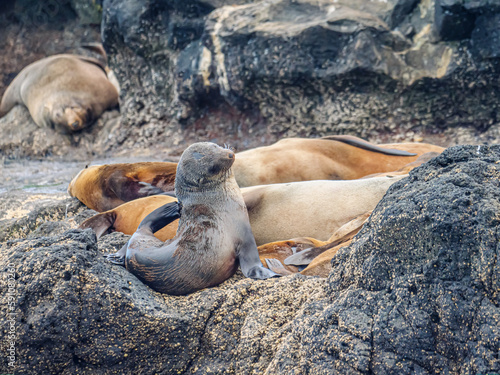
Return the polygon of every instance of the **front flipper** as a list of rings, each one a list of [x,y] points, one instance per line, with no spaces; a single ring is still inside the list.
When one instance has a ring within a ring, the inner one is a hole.
[[[237,253],[242,273],[247,277],[255,279],[265,279],[273,277],[279,277],[280,275],[264,267],[260,260],[254,237],[249,226],[248,226],[242,243],[237,250]]]
[[[119,265],[125,267],[125,258],[129,242],[127,240],[127,242],[118,252],[110,254],[107,254],[104,256],[108,262]]]
[[[140,230],[144,228],[148,228],[152,233],[156,232],[177,219],[179,219],[181,215],[181,210],[182,206],[180,202],[171,202],[160,207],[156,209],[146,216],[141,222],[137,230]]]
[[[120,199],[126,202],[140,198],[164,193],[163,190],[151,184],[124,175],[122,171],[116,171],[110,175],[108,179],[108,185],[112,192]]]

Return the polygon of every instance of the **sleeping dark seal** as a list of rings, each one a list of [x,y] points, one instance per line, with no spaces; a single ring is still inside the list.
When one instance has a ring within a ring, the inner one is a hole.
[[[106,110],[118,106],[118,91],[108,78],[105,68],[98,59],[67,54],[61,54],[48,57],[35,62],[24,68],[15,78],[8,87],[3,96],[0,106],[0,117],[4,116],[13,107],[18,104],[22,104],[27,107],[35,123],[39,126],[46,126],[69,132],[81,130],[90,124]]]
[[[170,203],[155,210],[144,219],[126,245],[117,253],[110,256],[110,260],[125,265],[127,269],[156,291],[176,295],[182,295],[219,284],[233,275],[239,264],[245,276],[258,279],[273,277],[278,275],[262,266],[251,229],[245,204],[231,169],[236,155],[230,150],[222,148],[212,143],[203,142],[193,144],[184,151],[177,167],[175,186],[175,192],[179,202]],[[152,234],[180,217],[179,224],[175,238],[163,243]]]

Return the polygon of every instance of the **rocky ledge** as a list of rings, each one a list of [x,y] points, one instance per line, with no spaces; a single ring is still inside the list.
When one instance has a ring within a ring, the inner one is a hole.
[[[21,238],[15,233],[0,246],[0,268],[2,276],[13,273],[13,294],[6,288],[0,289],[2,311],[12,307],[15,336],[16,374],[58,373],[62,374],[187,373],[211,374],[234,373],[261,373],[430,374],[434,373],[481,374],[500,372],[500,277],[500,146],[461,146],[448,149],[441,155],[413,171],[410,176],[391,187],[351,246],[342,249],[334,259],[332,271],[328,279],[294,275],[266,281],[253,281],[238,274],[218,287],[179,297],[158,294],[144,285],[123,268],[103,262],[103,253],[118,249],[128,237],[117,233],[106,236],[98,244],[91,230],[68,229],[68,220],[81,221],[87,210],[69,200],[57,200],[55,212],[45,224],[46,231],[33,224]],[[8,337],[11,328],[8,314],[0,317],[0,337]],[[10,372],[7,358],[1,357],[0,372]]]
[[[158,3],[135,0],[104,0],[103,5],[102,37],[110,56],[110,63],[122,87],[122,125],[110,140],[120,147],[145,145],[160,140],[167,144],[204,139],[229,142],[241,150],[274,141],[284,136],[315,136],[347,133],[373,140],[404,140],[423,139],[445,146],[463,143],[479,143],[498,138],[500,36],[498,29],[500,5],[495,1],[433,0],[390,0],[386,1],[330,0],[279,0],[267,1],[233,0],[200,0]]]
[[[424,141],[444,146],[490,142],[500,137],[500,82],[498,78],[500,67],[500,6],[497,0],[398,0],[376,1],[352,0],[221,0],[157,1],[127,0],[56,0],[32,7],[33,0],[18,0],[10,13],[0,6],[0,29],[4,29],[6,37],[0,41],[1,93],[23,66],[46,55],[79,51],[78,45],[99,40],[99,28],[113,70],[121,87],[120,114],[108,113],[91,128],[70,136],[38,128],[21,109],[0,120],[0,156],[13,157],[61,156],[82,159],[97,155],[168,149],[178,153],[191,143],[203,140],[229,144],[239,151],[273,142],[285,136],[311,137],[332,134],[353,134],[375,142]],[[93,11],[90,18],[85,10]]]

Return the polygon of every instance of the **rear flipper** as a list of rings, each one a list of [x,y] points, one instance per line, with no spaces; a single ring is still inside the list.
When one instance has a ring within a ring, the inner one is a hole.
[[[181,210],[182,206],[180,202],[171,202],[160,207],[153,211],[144,218],[141,222],[137,230],[146,229],[150,229],[152,234],[156,232],[177,219],[179,219],[181,215]]]
[[[86,220],[80,224],[79,228],[83,229],[88,228],[93,229],[96,234],[98,240],[102,235],[112,232],[114,229],[114,225],[116,218],[116,214],[112,212],[105,212],[96,215]]]
[[[286,269],[283,265],[278,259],[270,258],[266,258],[266,263],[270,270],[281,276],[290,275],[294,274],[294,273]]]

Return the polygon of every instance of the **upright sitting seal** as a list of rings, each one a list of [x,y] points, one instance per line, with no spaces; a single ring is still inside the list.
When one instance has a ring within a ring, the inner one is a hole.
[[[118,92],[107,76],[105,68],[98,59],[67,54],[61,54],[48,57],[33,63],[24,68],[11,83],[5,92],[0,105],[0,117],[6,114],[13,107],[18,104],[24,104],[28,109],[36,125],[56,128],[68,132],[78,131],[90,124],[107,109],[117,106],[118,102]]]
[[[159,292],[177,295],[188,294],[207,287],[215,286],[232,276],[235,272],[239,263],[244,275],[251,278],[264,279],[278,275],[262,266],[251,229],[245,204],[231,169],[235,159],[234,152],[211,143],[204,142],[194,144],[187,148],[182,155],[177,168],[175,184],[175,192],[180,203],[174,202],[161,207],[150,214],[143,220],[127,244],[117,253],[110,256],[110,260],[124,264],[127,269],[152,288]],[[175,237],[164,243],[155,237],[152,233],[180,217],[179,224]]]

